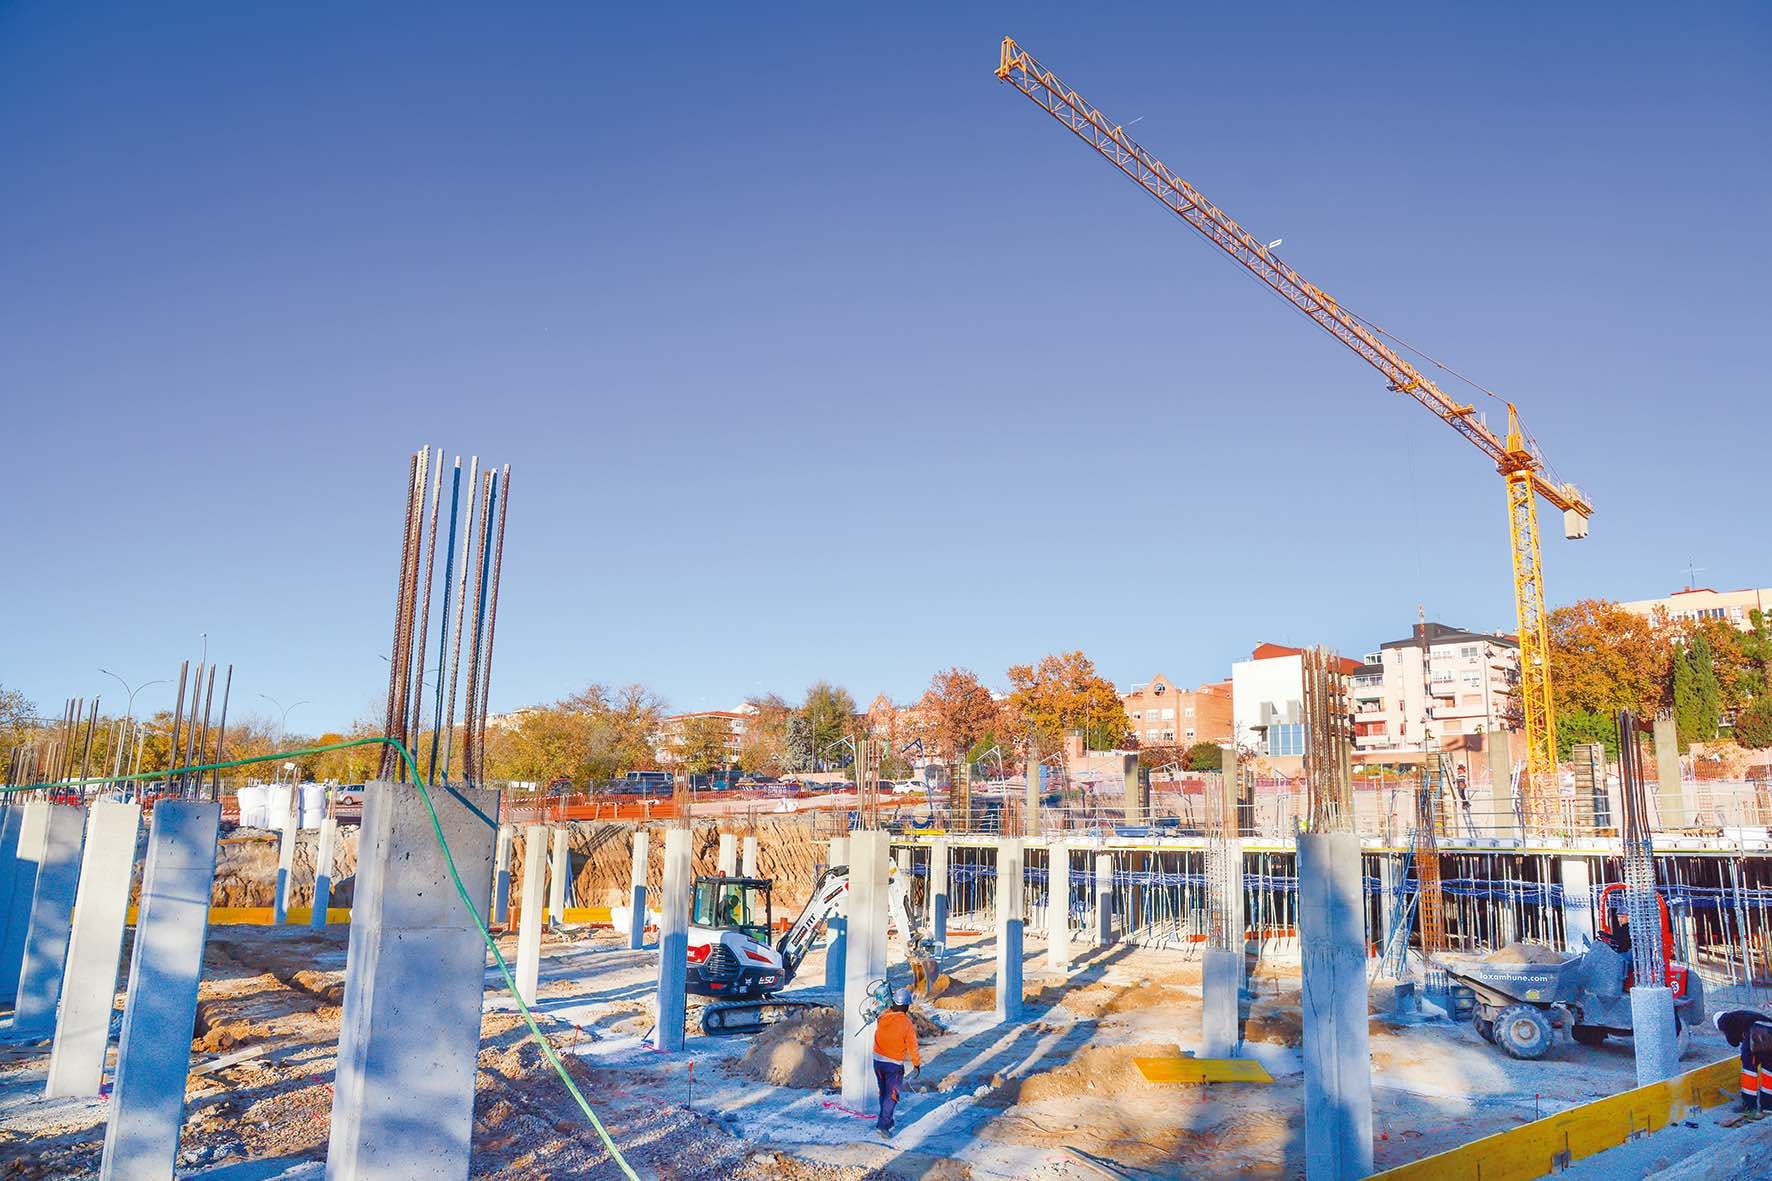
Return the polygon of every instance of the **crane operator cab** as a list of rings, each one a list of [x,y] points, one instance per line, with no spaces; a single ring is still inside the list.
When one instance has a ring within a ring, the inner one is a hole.
[[[688,945],[688,992],[709,997],[742,997],[777,991],[787,983],[781,956],[771,945],[772,912],[770,880],[729,877],[698,877],[693,888]]]

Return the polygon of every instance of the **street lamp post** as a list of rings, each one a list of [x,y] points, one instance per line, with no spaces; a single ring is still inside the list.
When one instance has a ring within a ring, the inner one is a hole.
[[[307,699],[298,700],[285,708],[281,702],[267,694],[259,693],[258,696],[268,701],[281,710],[281,714],[278,732],[278,738],[280,742],[286,735],[286,722],[288,713],[301,705],[312,703]]]
[[[129,684],[119,675],[107,669],[99,668],[100,673],[117,679],[124,688],[128,697],[128,703],[126,709],[126,719],[130,727],[134,727],[133,704],[134,695],[141,689],[157,684],[170,683],[164,679],[153,680],[131,688]],[[119,742],[114,752],[112,776],[116,777],[121,773],[122,743]]]

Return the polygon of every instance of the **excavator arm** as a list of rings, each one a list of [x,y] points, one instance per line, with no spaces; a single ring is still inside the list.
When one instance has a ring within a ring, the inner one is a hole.
[[[821,874],[806,905],[777,943],[776,949],[782,958],[785,982],[793,979],[811,946],[830,919],[842,913],[848,892],[848,866],[830,866]],[[911,903],[908,883],[893,865],[888,878],[888,917],[905,944],[907,957],[914,967],[938,958],[939,951],[929,941]]]

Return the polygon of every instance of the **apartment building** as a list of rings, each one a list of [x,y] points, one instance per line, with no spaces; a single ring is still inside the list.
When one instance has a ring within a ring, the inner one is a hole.
[[[1194,689],[1182,689],[1160,673],[1146,682],[1134,685],[1121,697],[1131,730],[1142,746],[1189,746],[1199,742],[1228,743],[1234,731],[1231,681],[1206,684]]]
[[[1622,602],[1618,605],[1627,611],[1653,619],[1663,612],[1669,621],[1713,619],[1725,621],[1742,630],[1751,630],[1750,612],[1754,610],[1772,611],[1772,588],[1754,588],[1730,591],[1690,587],[1662,598]]]
[[[1234,734],[1239,747],[1276,759],[1302,758],[1304,749],[1302,657],[1306,649],[1266,643],[1253,648],[1250,660],[1233,662],[1231,679]],[[1343,671],[1353,675],[1363,666],[1359,660],[1342,658]]]
[[[1473,632],[1435,622],[1415,625],[1411,636],[1382,644],[1349,678],[1356,754],[1421,751],[1425,745],[1436,750],[1481,750],[1485,734],[1506,729],[1519,679],[1518,640],[1503,634]]]

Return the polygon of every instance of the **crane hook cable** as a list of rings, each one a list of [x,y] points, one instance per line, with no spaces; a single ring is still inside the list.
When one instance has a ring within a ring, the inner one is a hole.
[[[444,835],[430,792],[410,752],[400,740],[384,736],[372,736],[326,745],[221,762],[119,776],[0,787],[0,798],[20,792],[170,778],[174,775],[215,771],[251,764],[319,754],[366,745],[390,745],[405,764],[418,790],[456,891],[495,962],[518,1011],[546,1058],[628,1181],[640,1181],[571,1076],[519,992],[511,970],[460,877],[453,854]]]

